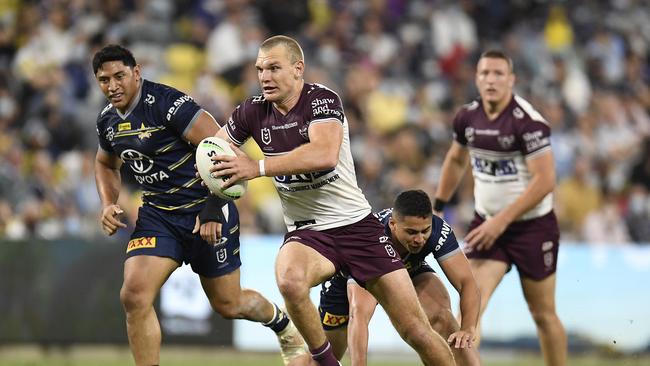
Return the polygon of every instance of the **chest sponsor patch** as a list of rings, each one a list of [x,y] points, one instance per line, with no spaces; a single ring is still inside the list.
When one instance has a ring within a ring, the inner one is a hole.
[[[155,248],[156,246],[156,237],[139,237],[141,238],[137,238],[130,240],[127,246],[126,252],[128,253],[133,250],[144,248]]]

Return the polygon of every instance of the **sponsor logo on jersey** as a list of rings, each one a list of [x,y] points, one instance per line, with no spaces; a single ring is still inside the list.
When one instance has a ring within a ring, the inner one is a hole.
[[[167,121],[171,121],[172,116],[174,116],[178,110],[185,102],[190,101],[193,99],[191,97],[187,95],[182,95],[184,96],[179,97],[168,110],[166,116]]]
[[[133,250],[144,248],[155,248],[156,246],[156,237],[139,237],[141,238],[136,238],[129,241],[127,247],[126,252],[128,253]]]
[[[255,96],[251,99],[251,103],[253,104],[257,104],[265,102],[265,97],[262,95],[257,95],[259,96]]]
[[[227,259],[228,256],[226,248],[222,248],[216,251],[216,258],[219,263],[224,263]]]
[[[271,141],[271,137],[270,130],[267,128],[262,128],[261,131],[261,139],[264,144],[269,145]]]
[[[298,122],[293,122],[289,123],[286,123],[283,125],[278,126],[274,125],[271,126],[271,129],[274,130],[284,130],[296,127],[298,126]]]
[[[155,102],[155,97],[153,95],[149,94],[147,94],[144,102],[150,105],[153,105]]]
[[[228,122],[227,122],[231,130],[236,130],[236,126],[232,117],[233,116],[229,117]],[[236,107],[239,108],[239,107],[240,106]]]
[[[451,228],[447,223],[443,221],[443,225],[441,229],[440,238],[439,236],[438,242],[434,249],[436,251],[437,251],[442,248],[442,247],[445,243],[446,242],[448,237],[451,232]]]
[[[118,132],[129,130],[131,130],[131,123],[129,122],[126,122],[118,124]]]
[[[323,324],[332,327],[341,326],[347,323],[349,316],[345,315],[335,315],[328,312],[325,312],[323,319]]]
[[[144,174],[150,171],[154,164],[153,159],[143,154],[138,151],[131,149],[127,149],[122,152],[120,156],[121,160],[125,163],[129,165],[134,172],[138,174]]]
[[[540,130],[537,131],[524,133],[522,136],[525,142],[526,149],[529,151],[535,150],[550,144],[550,140],[548,137],[544,137],[544,133]]]
[[[513,159],[507,159],[491,160],[478,157],[472,157],[471,161],[473,170],[475,172],[481,173],[493,176],[498,176],[515,175],[519,172]]]

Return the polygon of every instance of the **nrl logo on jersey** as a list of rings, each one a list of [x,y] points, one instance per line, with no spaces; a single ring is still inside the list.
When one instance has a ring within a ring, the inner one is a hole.
[[[271,136],[269,128],[262,128],[261,131],[261,139],[264,144],[269,145],[271,141]]]
[[[465,132],[465,137],[468,142],[469,143],[473,142],[474,138],[474,134],[475,132],[474,128],[470,127],[466,127]]]

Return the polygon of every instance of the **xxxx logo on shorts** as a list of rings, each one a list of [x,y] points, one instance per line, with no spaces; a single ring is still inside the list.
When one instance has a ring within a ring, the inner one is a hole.
[[[346,315],[338,315],[330,314],[329,312],[325,312],[325,314],[323,320],[323,324],[325,325],[334,327],[343,325],[347,323],[349,317]]]
[[[126,251],[127,253],[133,250],[144,248],[155,248],[156,246],[156,237],[139,237],[141,238],[136,238],[129,241]]]

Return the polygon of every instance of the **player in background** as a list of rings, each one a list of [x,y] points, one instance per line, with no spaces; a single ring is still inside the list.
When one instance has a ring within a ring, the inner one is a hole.
[[[453,124],[454,140],[444,160],[440,182],[435,196],[434,211],[440,213],[456,189],[469,164],[472,168],[474,183],[475,216],[464,239],[466,253],[482,294],[481,313],[483,313],[492,294],[513,264],[517,267],[524,296],[536,325],[542,352],[547,365],[562,366],[567,364],[567,338],[555,307],[556,270],[559,241],[559,229],[552,205],[552,194],[555,184],[555,167],[550,142],[550,128],[546,120],[524,99],[513,93],[515,78],[511,59],[501,51],[491,50],[482,54],[477,64],[476,85],[481,97],[462,107],[455,117]]]
[[[230,175],[225,187],[241,180],[248,180],[263,176],[272,176],[281,200],[288,232],[276,259],[276,279],[288,312],[308,344],[313,358],[322,366],[339,365],[321,326],[318,311],[308,296],[310,289],[331,277],[340,270],[348,273],[375,296],[385,309],[402,338],[416,350],[426,365],[454,365],[453,356],[444,339],[431,328],[421,307],[407,273],[378,220],[371,213],[370,205],[357,185],[350,147],[348,125],[338,94],[322,85],[306,83],[303,79],[305,67],[304,55],[298,43],[290,37],[274,36],[261,43],[256,63],[262,94],[248,99],[238,106],[217,136],[231,140],[237,156],[218,156],[212,159],[222,161],[211,169],[216,176]],[[236,147],[252,137],[266,156],[263,160],[253,161]]]
[[[386,235],[391,236],[393,244],[408,271],[422,306],[432,327],[445,338],[451,346],[457,365],[470,366],[480,366],[478,352],[472,346],[475,337],[480,305],[480,294],[468,261],[461,249],[450,226],[440,218],[432,214],[432,208],[429,196],[421,190],[411,190],[400,193],[396,198],[392,209],[386,209],[376,214],[384,226]],[[340,361],[348,346],[353,366],[367,365],[368,326],[377,304],[376,299],[352,280],[338,274],[322,285],[320,307],[321,322],[332,345],[336,356]],[[435,258],[450,282],[459,293],[462,318],[462,325],[458,324],[452,313],[449,295],[440,279],[424,259],[430,254]]]
[[[214,310],[225,318],[232,319],[242,318],[262,323],[278,335],[285,363],[301,354],[308,361],[302,338],[283,311],[256,291],[240,288],[239,225],[238,211],[234,203],[211,196],[195,175],[194,162],[195,147],[203,138],[214,135],[220,129],[213,117],[194,102],[192,98],[173,88],[145,80],[141,76],[140,67],[129,50],[118,45],[108,45],[95,54],[92,63],[98,85],[110,102],[100,113],[97,120],[99,143],[95,165],[96,184],[102,204],[101,225],[106,234],[111,235],[126,225],[120,221],[121,209],[116,203],[121,189],[120,167],[124,162],[142,188],[143,205],[139,210],[136,226],[126,249],[123,286],[120,292],[120,298],[126,313],[127,332],[130,346],[137,365],[159,365],[161,331],[153,305],[154,300],[169,275],[184,262],[190,263],[193,271],[199,275],[202,286]]]

